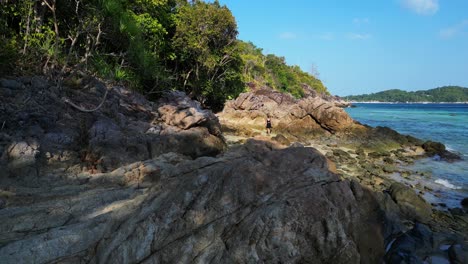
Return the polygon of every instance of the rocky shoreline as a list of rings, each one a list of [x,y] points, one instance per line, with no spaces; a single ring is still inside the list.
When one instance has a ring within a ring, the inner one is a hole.
[[[336,173],[343,179],[354,180],[378,194],[390,194],[392,200],[398,204],[398,198],[391,195],[393,189],[398,188],[400,193],[405,193],[403,200],[411,209],[400,208],[400,212],[406,211],[411,213],[401,217],[407,228],[412,228],[417,223],[422,223],[439,232],[438,236],[442,237],[446,234],[454,234],[466,245],[468,229],[467,208],[463,209],[460,203],[457,208],[448,208],[442,203],[427,203],[422,197],[426,195],[438,196],[430,187],[423,184],[414,184],[408,183],[417,176],[425,176],[424,174],[406,169],[409,165],[413,164],[416,160],[437,155],[441,157],[441,162],[456,162],[460,160],[459,156],[446,150],[444,144],[429,141],[425,142],[410,136],[402,135],[387,127],[381,127],[373,128],[364,126],[343,116],[340,104],[336,105],[316,95],[302,100],[295,100],[291,98],[280,100],[275,99],[277,92],[266,90],[260,91],[254,91],[242,95],[238,98],[226,104],[224,111],[218,114],[223,127],[223,131],[230,145],[242,144],[249,137],[268,139],[287,146],[304,146],[316,149],[334,163],[336,167]],[[306,111],[308,115],[321,116],[323,111],[327,112],[327,118],[323,119],[324,123],[332,121],[336,126],[331,129],[329,124],[323,124],[321,119],[307,120],[307,115],[296,115],[295,111],[305,105],[304,101],[315,109]],[[271,136],[267,135],[262,127],[268,115],[276,125]],[[434,254],[441,258],[449,254],[439,252]],[[381,199],[380,203],[385,203],[385,199]],[[293,124],[285,127],[284,123]],[[293,125],[298,123],[302,125]]]
[[[370,128],[355,122],[331,98],[323,98],[312,91],[302,101],[265,88],[247,93],[227,103],[225,109],[216,116],[182,93],[170,92],[154,103],[124,87],[107,84],[83,75],[75,86],[58,86],[41,77],[28,77],[0,80],[0,258],[3,263],[248,263],[408,263],[438,262],[466,263],[467,251],[468,218],[466,208],[448,211],[433,207],[421,198],[420,192],[387,176],[392,173],[408,174],[401,168],[422,156],[437,154],[449,161],[458,159],[438,143],[421,141],[386,128]],[[263,131],[266,115],[272,118],[275,134],[266,136]]]

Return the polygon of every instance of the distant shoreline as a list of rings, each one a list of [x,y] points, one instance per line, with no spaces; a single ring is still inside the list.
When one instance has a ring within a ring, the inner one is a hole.
[[[367,104],[468,104],[468,102],[391,102],[373,101],[362,101],[364,102],[356,101],[348,101],[349,103],[354,104],[358,103]]]

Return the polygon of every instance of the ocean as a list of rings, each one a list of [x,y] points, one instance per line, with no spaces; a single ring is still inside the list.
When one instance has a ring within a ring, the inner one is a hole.
[[[439,160],[438,157],[421,159],[406,168],[413,172],[411,180],[404,179],[394,175],[396,179],[407,182],[414,185],[419,184],[428,188],[423,197],[431,203],[442,204],[448,207],[460,207],[460,202],[463,198],[468,197],[468,104],[449,104],[417,103],[406,104],[402,103],[355,103],[356,108],[345,108],[349,115],[354,119],[364,124],[372,126],[387,126],[401,133],[413,136],[423,140],[437,141],[446,145],[446,149],[459,154],[463,160],[451,163]]]

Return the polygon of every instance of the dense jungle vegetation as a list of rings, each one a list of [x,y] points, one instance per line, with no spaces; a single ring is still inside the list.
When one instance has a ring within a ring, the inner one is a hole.
[[[71,79],[78,73],[91,74],[98,77],[130,86],[149,96],[157,97],[165,90],[182,90],[205,105],[217,110],[221,109],[225,100],[235,97],[247,88],[246,83],[271,87],[278,90],[290,93],[296,97],[303,96],[303,86],[306,85],[322,93],[329,94],[321,81],[303,71],[297,66],[290,66],[285,63],[285,59],[271,54],[264,55],[261,49],[250,43],[237,40],[237,26],[235,18],[227,7],[215,2],[172,0],[2,0],[0,8],[0,76],[43,74],[55,77],[57,81]]]
[[[443,87],[435,88],[435,89],[415,91],[411,92],[407,92],[402,90],[394,89],[380,92],[376,93],[343,97],[347,100],[361,102],[371,101],[390,102],[468,102],[468,88],[461,87],[457,86],[445,86]]]

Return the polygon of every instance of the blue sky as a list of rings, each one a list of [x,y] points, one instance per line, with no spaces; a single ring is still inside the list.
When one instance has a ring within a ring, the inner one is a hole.
[[[288,63],[298,65],[307,72],[318,71],[319,77],[333,94],[341,96],[376,92],[389,89],[400,89],[409,91],[429,89],[446,85],[458,85],[468,87],[468,0],[300,0],[219,0],[231,10],[237,21],[240,39],[252,42],[266,53],[271,53],[285,57]]]

